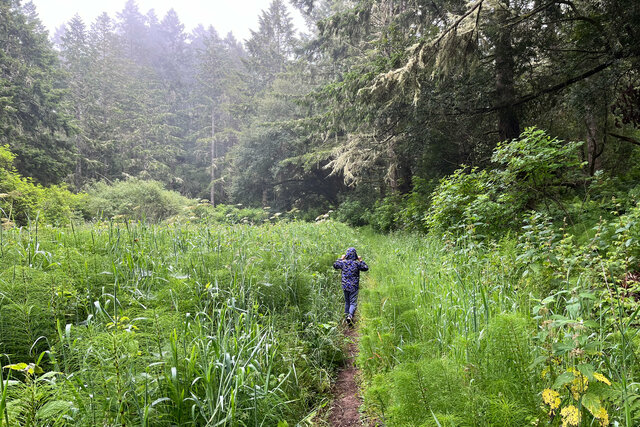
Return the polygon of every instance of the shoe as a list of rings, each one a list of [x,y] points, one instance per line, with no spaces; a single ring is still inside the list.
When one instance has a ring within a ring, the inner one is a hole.
[[[354,326],[353,317],[353,316],[349,314],[346,318],[346,323],[347,321],[348,326],[352,327]]]

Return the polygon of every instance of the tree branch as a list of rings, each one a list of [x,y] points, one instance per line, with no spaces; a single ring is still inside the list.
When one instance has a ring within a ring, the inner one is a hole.
[[[609,136],[610,135],[621,140],[631,143],[635,145],[640,146],[640,141],[637,140],[631,137],[623,136],[625,135],[620,135],[615,133],[609,132]]]
[[[484,0],[479,0],[475,5],[462,15],[451,25],[445,30],[441,34],[437,39],[430,43],[433,46],[437,46],[448,33],[456,29],[463,20],[468,16],[472,14],[475,10],[481,6]]]
[[[559,91],[566,88],[575,83],[585,79],[606,69],[612,65],[614,61],[610,60],[577,76],[573,77],[555,85],[543,89],[537,92],[528,94],[520,98],[514,102],[508,105],[502,104],[469,111],[473,114],[483,114],[496,111],[510,106],[513,107],[519,106],[546,94]]]

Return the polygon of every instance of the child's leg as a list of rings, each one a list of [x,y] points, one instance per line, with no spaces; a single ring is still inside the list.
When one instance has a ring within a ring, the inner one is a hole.
[[[343,289],[344,293],[345,305],[345,315],[348,315],[350,311],[350,291]]]
[[[356,289],[352,290],[349,295],[349,309],[348,313],[353,317],[357,308],[357,301],[359,289],[357,287]]]

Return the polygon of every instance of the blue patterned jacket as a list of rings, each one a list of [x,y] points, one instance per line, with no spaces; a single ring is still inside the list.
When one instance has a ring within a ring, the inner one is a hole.
[[[339,259],[335,261],[333,265],[334,269],[338,269],[342,270],[342,288],[349,291],[356,290],[359,288],[359,281],[360,271],[367,271],[369,266],[363,261],[359,261],[355,248],[352,247],[347,249],[345,259]]]

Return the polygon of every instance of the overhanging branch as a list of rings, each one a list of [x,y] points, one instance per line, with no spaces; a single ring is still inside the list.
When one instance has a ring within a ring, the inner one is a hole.
[[[609,136],[610,135],[614,137],[623,141],[625,141],[635,145],[640,146],[640,141],[637,140],[631,137],[626,136],[617,134],[615,133],[609,132]]]
[[[564,89],[579,81],[583,80],[608,68],[615,62],[610,60],[591,69],[577,76],[575,76],[560,83],[526,95],[509,104],[502,104],[469,111],[470,114],[483,114],[492,112],[509,107],[516,107],[529,102],[543,95],[559,91]]]

